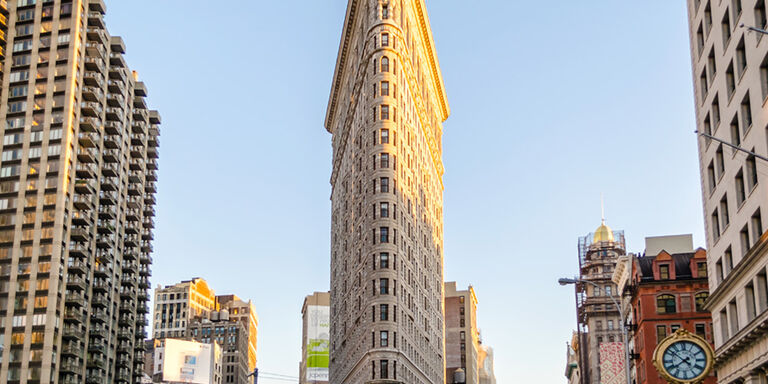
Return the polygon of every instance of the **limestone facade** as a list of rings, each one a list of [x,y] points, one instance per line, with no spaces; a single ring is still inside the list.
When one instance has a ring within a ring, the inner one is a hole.
[[[380,383],[443,384],[445,368],[443,313],[443,203],[442,124],[449,112],[425,6],[423,0],[349,0],[325,123],[333,144],[331,259],[331,342],[330,381],[339,384]]]
[[[768,336],[764,333],[768,322],[768,249],[764,233],[765,223],[762,213],[768,209],[768,188],[760,187],[768,170],[768,162],[750,154],[736,150],[721,142],[700,136],[698,142],[704,218],[706,224],[708,272],[711,293],[705,308],[712,313],[718,382],[725,384],[737,382],[755,383],[766,381],[765,368],[768,364]],[[766,99],[768,95],[768,43],[765,35],[749,31],[747,27],[765,28],[768,24],[765,0],[687,0],[696,111],[696,124],[699,131],[762,156],[768,155]]]

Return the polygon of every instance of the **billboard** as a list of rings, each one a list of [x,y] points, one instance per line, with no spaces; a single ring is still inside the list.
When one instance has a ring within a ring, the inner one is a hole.
[[[163,381],[202,384],[208,384],[211,380],[211,368],[213,364],[213,353],[211,344],[204,344],[196,342],[173,339],[166,339],[164,348],[163,369]]]
[[[607,343],[600,343],[599,347],[600,351],[600,384],[626,384],[626,380],[624,364],[625,360],[624,349],[624,344],[620,342],[611,342]]]
[[[327,306],[307,306],[307,319],[308,324],[307,333],[307,354],[306,359],[307,365],[306,369],[307,381],[312,382],[316,381],[321,382],[327,382],[329,379],[329,346],[330,324],[330,308]]]

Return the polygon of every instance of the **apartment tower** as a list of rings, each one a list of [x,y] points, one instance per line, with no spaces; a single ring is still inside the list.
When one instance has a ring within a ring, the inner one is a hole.
[[[141,379],[152,245],[160,116],[146,107],[147,88],[129,69],[124,58],[125,46],[121,38],[110,36],[104,22],[105,6],[103,0],[1,0],[2,44],[8,43],[2,54],[2,89],[0,107],[3,134],[2,157],[0,164],[0,342],[1,350],[0,383],[133,383]]]
[[[443,273],[443,204],[442,123],[450,115],[424,0],[349,0],[325,123],[333,139],[331,261],[331,341],[330,382],[338,384],[385,383],[434,384],[444,382]]]
[[[618,258],[625,254],[625,243],[623,231],[612,231],[603,221],[596,231],[579,239],[579,249],[580,279],[591,283],[577,285],[579,333],[583,339],[578,343],[581,363],[581,375],[587,383],[611,382],[617,378],[602,371],[602,367],[608,364],[623,364],[624,358],[619,361],[608,361],[609,356],[623,356],[623,349],[621,354],[608,353],[615,349],[624,348],[621,329],[623,325],[618,310],[613,303],[621,300],[612,279]]]
[[[748,153],[731,148],[725,142],[764,157],[768,155],[768,115],[765,100],[768,96],[768,35],[750,31],[749,27],[765,29],[768,24],[766,2],[762,0],[687,0],[695,97],[697,130],[702,133],[713,136],[716,140],[706,137],[698,137],[699,160],[708,252],[709,284],[711,292],[705,308],[712,312],[718,383],[742,382],[751,383],[768,380],[762,368],[768,363],[768,356],[764,352],[768,346],[768,335],[763,332],[768,324],[768,293],[767,283],[768,248],[764,234],[765,223],[761,215],[768,210],[768,188],[758,186],[768,171],[768,162]]]
[[[466,290],[458,290],[455,282],[446,282],[444,286],[445,292],[445,330],[446,368],[446,378],[448,383],[454,383],[454,374],[459,368],[464,372],[466,384],[479,384],[479,376],[480,334],[477,325],[477,298],[473,287],[469,286]]]

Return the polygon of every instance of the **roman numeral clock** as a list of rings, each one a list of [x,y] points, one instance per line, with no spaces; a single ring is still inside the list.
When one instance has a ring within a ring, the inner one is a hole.
[[[653,364],[662,376],[671,384],[697,384],[702,382],[709,376],[714,364],[714,353],[711,346],[706,340],[683,329],[681,329],[660,342],[653,353]]]

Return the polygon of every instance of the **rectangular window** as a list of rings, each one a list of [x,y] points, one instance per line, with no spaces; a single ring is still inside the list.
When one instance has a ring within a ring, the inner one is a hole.
[[[388,331],[380,331],[380,347],[387,347],[389,346],[388,339]]]
[[[750,191],[757,185],[758,181],[758,177],[756,164],[756,160],[754,156],[748,156],[746,162],[746,167],[748,179],[748,187]],[[752,150],[754,153],[754,148]]]
[[[704,324],[695,324],[695,334],[705,339],[707,339],[706,336],[706,325]]]
[[[659,268],[659,275],[661,280],[667,280],[670,278],[669,269],[669,265],[660,265]]]
[[[734,69],[732,61],[726,71],[727,94],[727,95],[730,100],[735,91],[736,84],[735,79],[735,74]]]
[[[735,188],[736,192],[737,206],[741,206],[746,199],[746,190],[744,178],[742,169],[740,169],[735,178]]]
[[[721,227],[724,231],[727,226],[728,226],[729,222],[729,212],[727,199],[727,195],[728,194],[724,195],[720,202],[720,211]]]
[[[385,153],[384,153],[380,155],[380,167],[383,168],[389,168],[389,154]]]
[[[740,146],[741,142],[741,131],[738,117],[734,116],[730,124],[731,143],[736,146]]]
[[[381,132],[381,139],[380,143],[383,144],[389,144],[389,130],[385,129],[382,129]]]
[[[722,143],[718,148],[715,155],[716,165],[716,170],[718,179],[722,177],[723,176],[725,171],[724,160],[723,145],[722,147]]]
[[[756,212],[753,215],[751,219],[752,233],[752,237],[753,241],[757,242],[763,234],[762,222],[760,209],[758,208]]]
[[[388,365],[388,361],[386,360],[381,360],[380,363],[380,373],[381,379],[387,379],[389,378]]]
[[[380,279],[380,288],[379,293],[383,295],[385,295],[389,294],[389,280],[387,279]]]
[[[380,320],[383,321],[388,321],[389,316],[388,315],[388,304],[381,304],[380,307]]]
[[[387,253],[381,253],[380,256],[380,268],[384,269],[389,268],[389,254]]]
[[[383,202],[384,203],[380,203],[380,217],[383,218],[388,218],[389,216],[389,203]]]
[[[388,193],[389,191],[389,178],[381,178],[380,181],[380,193]]]
[[[667,337],[667,329],[665,325],[657,325],[656,329],[657,337],[657,343],[659,343]]]
[[[382,105],[380,108],[380,119],[383,120],[389,120],[390,117],[389,112],[389,106],[387,105]]]
[[[721,27],[723,39],[723,47],[727,46],[729,41],[731,37],[731,27],[729,13],[727,8],[721,23]]]
[[[740,239],[742,250],[742,256],[746,254],[749,250],[751,246],[749,234],[748,225],[745,225],[740,232]]]
[[[745,288],[745,300],[747,312],[747,322],[751,321],[756,317],[757,311],[756,313],[757,308],[756,304],[755,295],[754,285],[751,281]]]
[[[707,272],[707,263],[705,262],[700,262],[698,263],[697,264],[697,276],[700,277],[707,277],[708,273]]]
[[[389,34],[387,33],[382,33],[381,37],[382,45],[382,46],[386,47],[389,46]]]
[[[747,64],[747,60],[745,46],[744,37],[740,40],[736,50],[736,57],[737,73],[740,79],[744,75],[746,68]]]
[[[388,243],[389,241],[389,228],[387,227],[380,227],[380,243]]]
[[[747,93],[742,101],[740,108],[741,117],[742,123],[744,128],[743,129],[745,132],[749,130],[753,122],[751,104],[750,100],[749,93]]]

